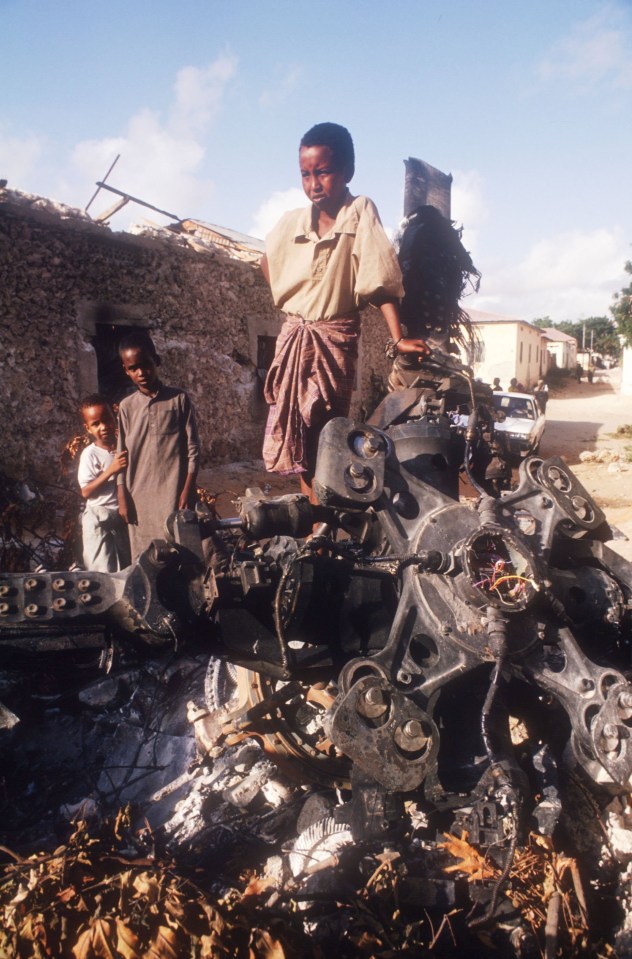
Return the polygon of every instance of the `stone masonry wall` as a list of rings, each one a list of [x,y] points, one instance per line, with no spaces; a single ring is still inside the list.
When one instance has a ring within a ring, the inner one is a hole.
[[[93,339],[98,322],[147,327],[162,358],[161,376],[166,383],[186,388],[195,404],[201,435],[202,465],[259,457],[267,408],[256,371],[257,335],[276,336],[281,322],[258,266],[232,259],[221,251],[191,249],[168,239],[113,232],[76,215],[66,216],[15,198],[16,194],[0,190],[0,397],[4,424],[0,468],[14,477],[56,482],[60,452],[68,439],[82,430],[77,407],[83,396],[98,389]],[[375,406],[377,386],[387,378],[383,347],[387,330],[376,310],[365,310],[358,391],[354,405],[354,416]]]

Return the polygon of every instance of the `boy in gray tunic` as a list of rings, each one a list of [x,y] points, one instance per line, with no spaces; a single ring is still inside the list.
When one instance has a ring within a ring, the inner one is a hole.
[[[118,348],[124,370],[137,388],[136,392],[122,400],[119,407],[119,426],[118,449],[128,451],[128,465],[125,474],[119,474],[117,491],[120,514],[129,526],[132,560],[136,559],[153,539],[165,539],[165,519],[176,510],[192,507],[195,499],[196,479],[199,463],[199,442],[193,407],[188,396],[183,390],[163,385],[158,376],[160,359],[148,334],[138,333],[124,338]]]

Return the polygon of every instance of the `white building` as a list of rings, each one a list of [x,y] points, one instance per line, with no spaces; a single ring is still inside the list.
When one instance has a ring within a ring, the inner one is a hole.
[[[481,345],[479,356],[472,364],[471,358],[464,358],[473,366],[475,376],[491,384],[495,378],[499,378],[501,387],[506,390],[512,378],[516,378],[526,389],[532,388],[540,377],[544,376],[549,368],[550,360],[547,350],[548,342],[542,331],[526,321],[512,317],[471,309],[467,313],[478,329]]]
[[[547,348],[557,368],[563,370],[575,370],[578,361],[577,350],[577,342],[576,338],[572,336],[554,328],[547,328],[542,331],[547,340]]]

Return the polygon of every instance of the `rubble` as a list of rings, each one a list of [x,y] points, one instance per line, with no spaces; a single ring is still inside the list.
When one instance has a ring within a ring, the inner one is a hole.
[[[224,520],[208,509],[176,513],[167,521],[165,536],[121,574],[2,574],[8,602],[0,632],[0,651],[14,649],[22,659],[18,682],[4,684],[8,708],[23,707],[24,720],[0,738],[7,772],[4,826],[11,834],[1,905],[14,938],[41,912],[43,885],[52,891],[76,950],[161,950],[168,930],[172,954],[194,954],[255,955],[398,955],[602,955],[628,936],[618,905],[629,898],[627,879],[632,691],[629,684],[632,566],[607,547],[613,535],[602,511],[559,457],[525,459],[516,485],[503,487],[503,472],[485,466],[503,453],[485,409],[487,387],[429,360],[427,388],[390,397],[369,424],[338,418],[323,429],[315,481],[319,505],[298,494],[271,498],[251,488],[240,499],[240,516]],[[76,865],[79,886],[62,887],[54,859],[62,817],[84,815],[62,856]],[[443,410],[466,380],[478,423],[453,428]],[[23,852],[37,839],[53,858],[29,887]],[[39,632],[42,644],[54,629],[66,630],[77,646],[71,651],[29,649]],[[99,876],[100,902],[88,900],[95,873],[114,859],[125,871]],[[462,462],[475,497],[460,500],[456,462]],[[99,655],[80,637],[89,624],[101,631]],[[55,589],[72,601],[54,608]],[[74,908],[78,888],[86,909]],[[81,589],[91,602],[73,602]],[[100,866],[89,850],[102,849]]]
[[[614,449],[601,449],[597,450],[584,450],[579,453],[579,462],[592,462],[608,464],[609,463],[620,463],[624,462],[624,456],[620,450]]]

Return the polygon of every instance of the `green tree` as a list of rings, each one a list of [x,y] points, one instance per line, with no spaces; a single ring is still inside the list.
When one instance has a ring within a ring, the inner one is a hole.
[[[610,309],[615,321],[617,332],[624,337],[625,344],[632,347],[632,282],[631,282],[619,292],[614,294],[614,302]],[[625,265],[625,271],[632,276],[632,261],[627,261]]]
[[[578,321],[562,321],[553,325],[548,316],[532,322],[539,328],[546,328],[551,327],[576,338],[579,350],[583,348],[584,343],[587,350],[592,347],[593,352],[602,354],[619,355],[620,349],[615,322],[605,316],[591,317]]]

